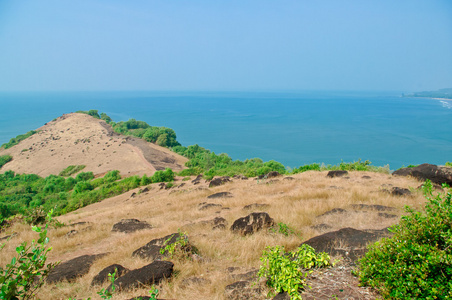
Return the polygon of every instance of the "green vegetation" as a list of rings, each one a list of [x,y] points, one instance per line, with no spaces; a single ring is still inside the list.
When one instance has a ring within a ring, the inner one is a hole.
[[[295,234],[295,231],[288,225],[282,222],[280,222],[270,229],[270,230],[275,233],[279,233],[284,235],[287,236],[294,234]]]
[[[418,97],[437,98],[452,99],[452,88],[446,88],[435,91],[425,91],[413,93],[405,95],[402,96],[406,97]]]
[[[33,211],[33,209],[41,208],[46,212],[54,208],[57,215],[66,213],[113,196],[121,194],[137,187],[157,182],[169,182],[174,180],[174,172],[170,169],[156,172],[151,178],[144,175],[142,177],[134,176],[122,179],[117,170],[108,172],[104,177],[94,179],[93,172],[80,172],[75,178],[50,175],[45,178],[32,174],[16,174],[12,171],[8,171],[0,175],[0,219],[5,218],[17,214],[21,214],[34,219],[33,214],[38,215],[37,211]]]
[[[87,166],[83,165],[71,165],[59,173],[59,176],[67,177],[79,172],[85,168]]]
[[[406,210],[409,214],[403,217],[398,225],[392,226],[391,231],[395,234],[390,238],[384,239],[371,246],[368,253],[360,261],[360,269],[358,273],[361,283],[373,287],[381,292],[383,296],[389,299],[452,299],[452,195],[450,191],[434,195],[431,182],[427,181],[424,186],[424,194],[428,201],[424,211],[417,211],[407,206]]]
[[[312,272],[311,268],[326,267],[331,266],[329,254],[325,253],[316,253],[314,249],[308,245],[304,244],[294,251],[286,253],[283,247],[278,246],[272,247],[267,247],[260,259],[262,263],[258,273],[258,276],[267,280],[267,285],[272,288],[275,293],[287,292],[291,299],[301,299],[300,291],[305,287],[306,281],[306,277]]]
[[[31,229],[39,234],[39,238],[37,241],[33,240],[29,246],[26,242],[22,242],[16,249],[17,256],[12,259],[10,263],[5,266],[5,268],[0,267],[0,299],[31,299],[35,298],[36,292],[41,288],[50,272],[58,263],[51,263],[46,265],[47,254],[51,249],[46,246],[49,241],[47,234],[48,226],[52,220],[52,210],[47,214],[47,223],[44,228],[35,226]],[[1,244],[0,251],[6,245]]]
[[[12,156],[8,155],[2,155],[4,156],[0,156],[0,169],[7,163],[11,161],[12,160]]]
[[[91,110],[87,111],[76,111],[76,113],[81,113],[89,115],[97,119],[101,119],[101,117],[98,112],[98,110]]]
[[[445,166],[450,167],[452,167],[452,162],[447,162],[446,161]]]
[[[169,258],[174,258],[172,257],[178,253],[185,254],[187,249],[189,246],[188,239],[186,233],[179,230],[178,231],[178,235],[175,242],[171,243],[168,242],[175,236],[173,235],[170,237],[164,242],[160,251],[161,254],[167,254]]]
[[[12,147],[18,144],[23,140],[24,140],[29,137],[38,132],[33,130],[31,131],[30,131],[25,134],[19,135],[14,138],[10,139],[10,140],[8,143],[4,143],[1,147],[5,149],[11,148]]]

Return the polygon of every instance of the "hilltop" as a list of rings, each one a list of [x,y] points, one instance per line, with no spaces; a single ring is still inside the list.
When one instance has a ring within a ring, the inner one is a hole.
[[[7,155],[12,156],[13,160],[1,168],[2,172],[11,170],[17,173],[36,174],[43,177],[53,174],[57,175],[69,165],[85,165],[84,172],[93,172],[96,177],[101,176],[112,170],[119,170],[122,176],[141,175],[145,174],[152,175],[155,171],[170,168],[176,171],[182,170],[187,159],[173,152],[168,149],[135,137],[122,135],[114,132],[111,126],[104,121],[82,113],[72,113],[61,116],[37,129],[37,132],[11,148],[6,149],[0,148],[0,156]]]

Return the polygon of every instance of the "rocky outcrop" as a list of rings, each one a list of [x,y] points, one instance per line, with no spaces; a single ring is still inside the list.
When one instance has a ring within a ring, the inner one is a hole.
[[[78,278],[88,273],[92,264],[93,264],[95,260],[105,255],[106,254],[100,254],[96,255],[84,255],[62,263],[58,265],[52,270],[47,278],[47,283],[54,283],[64,281],[74,282]]]
[[[404,168],[394,171],[396,172],[391,173],[396,176],[411,176],[423,181],[428,179],[434,183],[439,184],[445,183],[452,186],[452,168],[448,167],[440,166],[429,164],[422,164],[418,166],[410,168]]]
[[[231,177],[225,176],[223,177],[214,178],[209,184],[209,187],[214,187],[219,186],[231,181],[230,178]]]
[[[306,244],[311,246],[318,252],[326,252],[333,256],[339,255],[352,261],[356,261],[360,257],[367,251],[366,245],[379,239],[384,236],[388,236],[389,232],[385,230],[378,231],[374,230],[370,232],[351,228],[342,228],[340,230],[326,233],[312,238],[301,244]]]
[[[159,283],[163,280],[172,276],[174,264],[168,261],[156,261],[152,263],[141,268],[130,271],[116,280],[114,283],[117,291],[128,290],[144,286],[151,286]],[[106,289],[111,290],[112,284]]]
[[[258,286],[256,286],[254,282],[244,280],[242,281],[238,281],[229,285],[225,286],[225,298],[231,300],[255,300],[262,299],[262,289]]]
[[[211,199],[220,198],[230,198],[234,196],[229,192],[218,192],[220,193],[216,193],[208,196],[207,198]]]
[[[120,277],[129,271],[129,270],[118,264],[114,264],[105,268],[96,275],[93,279],[91,283],[91,286],[97,285],[101,285],[106,282],[109,278],[108,277],[109,274],[113,274],[117,270],[115,278],[116,279]]]
[[[328,172],[327,177],[333,178],[336,177],[342,177],[348,175],[348,171],[340,170],[333,170]]]
[[[247,205],[243,207],[243,210],[261,210],[269,208],[271,206],[268,204],[253,203],[248,205]]]
[[[244,217],[240,218],[236,220],[230,228],[232,232],[237,233],[243,235],[247,235],[252,234],[260,230],[271,227],[275,224],[274,220],[265,212],[256,212]]]
[[[206,210],[212,208],[221,208],[222,206],[223,205],[219,204],[212,203],[203,202],[198,204],[198,209],[201,210]]]
[[[121,221],[113,225],[112,231],[114,232],[118,232],[129,233],[145,229],[152,229],[152,226],[146,222],[135,219],[122,219]]]

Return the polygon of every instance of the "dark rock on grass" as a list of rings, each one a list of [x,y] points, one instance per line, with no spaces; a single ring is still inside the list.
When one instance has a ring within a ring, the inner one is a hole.
[[[333,178],[336,177],[342,177],[346,175],[348,175],[348,171],[340,170],[333,170],[328,172],[327,177]]]
[[[266,178],[273,178],[277,177],[282,176],[279,172],[276,171],[273,171],[269,172],[266,176]]]
[[[294,180],[294,178],[292,177],[284,177],[283,180]]]
[[[178,240],[179,236],[179,233],[174,233],[164,237],[156,239],[151,240],[150,242],[134,251],[132,255],[133,257],[137,256],[143,259],[155,260],[158,259],[162,258],[163,256],[160,252],[160,248],[161,250],[162,246],[174,243]]]
[[[260,209],[258,210],[266,209],[270,207],[270,205],[268,204],[252,203],[254,204],[250,204],[243,207],[243,210],[256,210]]]
[[[231,227],[230,230],[236,233],[243,235],[247,235],[252,234],[260,230],[271,227],[275,224],[274,220],[265,212],[256,212],[244,217],[240,218],[235,221]]]
[[[233,178],[236,179],[244,180],[248,180],[248,177],[247,176],[239,175],[234,175]]]
[[[116,280],[115,282],[116,290],[119,291],[129,290],[146,286],[150,287],[154,284],[158,284],[163,280],[172,276],[174,264],[168,261],[156,261],[152,263],[141,268],[130,271]],[[112,284],[106,289],[111,290]]]
[[[220,186],[226,183],[231,181],[229,177],[227,176],[223,176],[225,177],[221,177],[215,178],[210,182],[209,187],[213,187]]]
[[[211,199],[218,198],[229,198],[233,197],[232,193],[228,192],[221,192],[217,193],[207,196],[207,198]]]
[[[247,281],[239,281],[228,285],[225,288],[225,298],[231,300],[246,300],[248,299],[253,300],[262,299],[262,289],[253,282]]]
[[[411,176],[423,181],[428,179],[434,183],[439,184],[445,183],[452,186],[452,168],[449,167],[439,166],[431,164],[422,164],[418,166],[411,168],[403,168],[395,171],[391,175],[400,176]]]
[[[189,277],[182,280],[180,286],[181,288],[185,288],[190,285],[206,285],[211,283],[212,282],[208,279],[204,279],[206,278],[191,276],[193,277]]]
[[[342,214],[347,212],[347,210],[340,208],[333,208],[333,209],[322,214],[316,217],[321,217],[334,214]]]
[[[221,204],[209,203],[203,202],[198,204],[198,209],[201,210],[205,210],[211,208],[222,207],[222,205]]]
[[[333,227],[327,224],[322,223],[320,224],[319,224],[311,226],[311,228],[316,230],[319,231],[324,231],[328,230],[332,228]]]
[[[58,265],[52,270],[47,278],[47,283],[54,283],[64,281],[74,282],[78,278],[88,273],[91,266],[95,260],[100,258],[106,254],[99,254],[97,255],[84,255],[62,263]]]
[[[258,277],[257,274],[258,274],[258,270],[256,269],[254,270],[252,270],[245,273],[239,274],[232,274],[231,276],[234,280],[247,281],[256,281]]]
[[[371,179],[371,177],[366,175],[362,176],[362,179]]]
[[[68,238],[70,238],[76,235],[77,233],[78,235],[78,231],[76,230],[71,230],[64,235]]]
[[[140,191],[143,193],[145,193],[150,191],[149,187],[146,187]]]
[[[137,195],[135,192],[133,192],[130,197],[133,198]]]
[[[115,232],[120,232],[129,233],[145,229],[152,229],[152,226],[146,222],[135,219],[122,219],[121,221],[113,225],[112,231]]]
[[[77,222],[69,225],[67,226],[71,227],[82,225],[86,225],[90,223],[88,222],[87,222],[81,221],[83,222]]]
[[[15,232],[11,234],[0,238],[0,241],[6,240],[13,237],[17,235],[17,233]]]
[[[341,230],[326,233],[312,238],[301,244],[306,244],[311,246],[318,252],[326,252],[333,256],[339,255],[353,262],[367,252],[366,244],[373,242],[386,235],[384,232],[368,232],[351,228],[342,228]]]
[[[203,175],[199,174],[201,175],[198,175],[195,179],[191,181],[194,185],[199,184],[201,180]]]
[[[114,264],[105,268],[96,275],[93,279],[91,283],[91,286],[97,285],[101,285],[107,281],[109,280],[108,275],[114,273],[116,269],[117,270],[115,278],[116,279],[120,277],[129,271],[129,270],[118,264]]]
[[[225,229],[228,223],[227,220],[221,217],[215,217],[215,218],[211,220],[199,222],[203,225],[211,225],[212,227],[212,229]]]
[[[391,218],[395,218],[399,217],[397,215],[385,213],[380,212],[379,211],[378,216],[385,218],[389,218],[387,219]]]
[[[410,190],[405,188],[395,187],[394,186],[390,194],[397,196],[411,196],[412,194]]]
[[[385,206],[381,205],[377,205],[359,204],[353,204],[352,203],[351,208],[358,210],[366,210],[385,211],[393,211],[396,209],[393,207]]]
[[[290,296],[285,292],[284,293],[280,293],[275,296],[272,300],[290,300]]]

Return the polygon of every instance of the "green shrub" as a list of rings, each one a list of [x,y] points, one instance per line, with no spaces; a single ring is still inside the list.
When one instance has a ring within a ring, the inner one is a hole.
[[[76,113],[80,113],[87,114],[97,119],[101,119],[101,116],[98,114],[98,110],[91,110],[87,111],[76,111]]]
[[[306,277],[313,271],[309,269],[320,267],[327,267],[331,265],[328,253],[316,253],[314,249],[308,245],[304,244],[294,251],[286,253],[283,247],[278,246],[272,247],[267,247],[260,259],[262,263],[258,273],[258,276],[267,280],[267,285],[274,290],[275,293],[287,292],[291,299],[301,299],[300,291],[305,287],[306,281]]]
[[[69,166],[59,173],[59,176],[67,177],[72,175],[82,170],[87,166],[84,165],[71,165]]]
[[[292,172],[294,174],[300,173],[312,170],[319,171],[320,171],[320,164],[314,163],[313,164],[305,165],[301,166],[297,168],[294,168]]]
[[[161,171],[156,171],[152,177],[152,181],[153,183],[162,182],[169,182],[174,181],[174,173],[171,169],[167,168],[165,171],[159,170]]]
[[[271,231],[275,233],[279,233],[284,235],[287,236],[294,234],[295,234],[295,232],[291,227],[286,224],[282,222],[280,222],[275,225],[275,226],[271,228]]]
[[[7,163],[11,161],[12,160],[12,156],[8,155],[2,155],[4,156],[0,156],[0,169]]]
[[[445,166],[450,167],[452,167],[452,162],[447,162],[446,161]]]
[[[30,131],[25,134],[19,135],[14,138],[10,139],[10,141],[9,142],[2,145],[1,147],[5,149],[11,148],[12,147],[18,144],[23,140],[24,140],[32,135],[37,133],[39,131],[35,131],[34,130]]]
[[[75,178],[77,182],[83,181],[87,181],[93,179],[94,177],[93,172],[82,172],[78,174],[77,175]]]
[[[359,261],[360,267],[358,273],[361,283],[378,289],[384,297],[391,299],[452,299],[452,205],[451,201],[452,195],[450,191],[433,195],[431,182],[427,181],[424,186],[425,197],[428,201],[423,212],[407,207],[406,210],[409,214],[403,217],[398,225],[392,226],[391,231],[395,234],[390,238],[384,239],[371,246],[367,254]]]
[[[50,272],[58,263],[51,263],[46,265],[47,255],[51,248],[46,248],[49,241],[47,237],[48,224],[52,221],[52,210],[47,216],[48,222],[44,228],[35,226],[31,229],[39,234],[39,238],[37,241],[33,240],[29,245],[25,242],[16,248],[17,256],[13,258],[9,264],[4,268],[0,267],[0,299],[30,299],[35,298],[36,292],[41,288]],[[0,250],[4,248],[4,244],[0,246]]]

